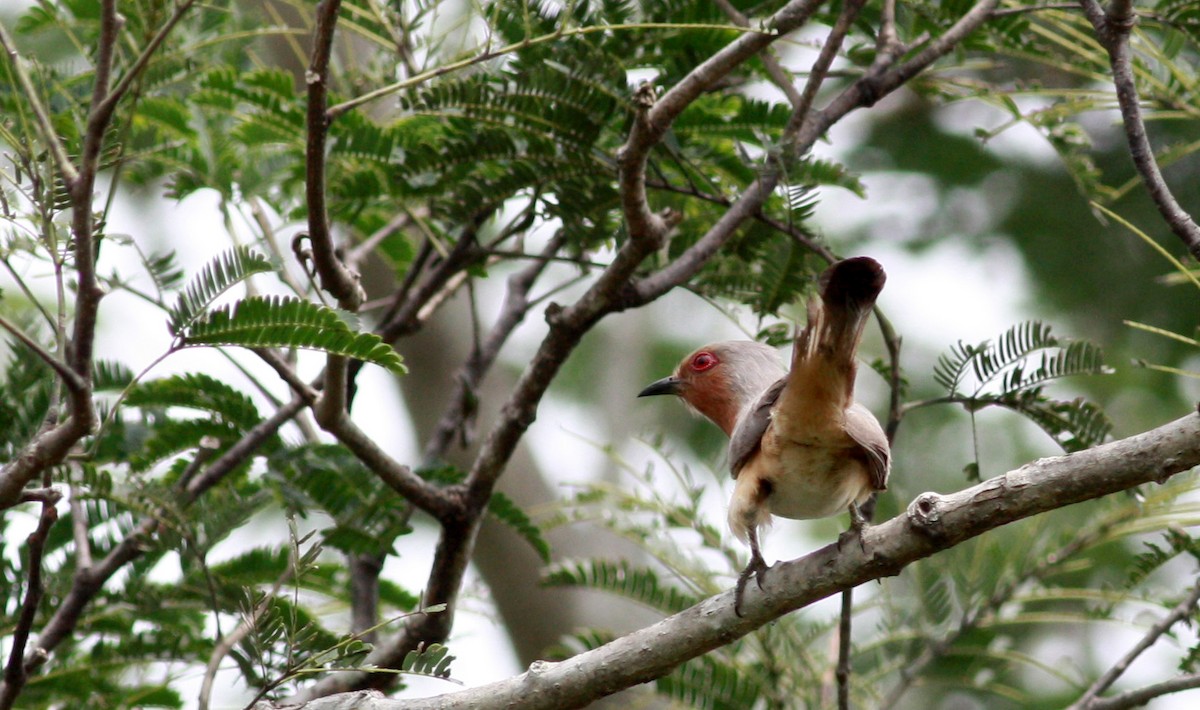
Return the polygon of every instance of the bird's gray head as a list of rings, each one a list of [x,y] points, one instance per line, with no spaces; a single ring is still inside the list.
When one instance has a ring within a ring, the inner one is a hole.
[[[641,391],[638,396],[673,394],[678,396],[689,406],[715,423],[728,434],[731,434],[743,409],[751,405],[762,392],[786,374],[777,351],[770,346],[752,341],[724,341],[703,346],[683,359],[672,375],[654,382]]]

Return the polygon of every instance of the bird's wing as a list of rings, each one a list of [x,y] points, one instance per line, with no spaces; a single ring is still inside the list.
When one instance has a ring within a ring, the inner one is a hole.
[[[845,411],[845,431],[865,452],[873,490],[885,490],[890,470],[890,449],[886,435],[875,416],[863,405],[856,402]]]
[[[740,471],[760,448],[762,439],[770,422],[770,412],[787,382],[787,377],[778,380],[764,391],[759,397],[739,418],[731,437],[729,447],[729,459],[732,476],[736,479]]]

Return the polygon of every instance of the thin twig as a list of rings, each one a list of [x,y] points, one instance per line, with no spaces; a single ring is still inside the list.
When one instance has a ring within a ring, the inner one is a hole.
[[[1141,654],[1152,646],[1174,625],[1189,618],[1200,601],[1200,579],[1198,579],[1189,595],[1178,604],[1165,616],[1152,626],[1138,643],[1094,682],[1080,698],[1068,710],[1089,710],[1094,707],[1099,695],[1109,688],[1129,667]]]
[[[48,486],[50,482],[47,475],[43,482],[49,491],[56,493],[58,497],[50,496],[43,502],[37,529],[27,537],[28,557],[25,569],[27,576],[26,592],[16,625],[12,632],[9,658],[4,671],[4,681],[0,686],[0,710],[8,710],[13,707],[26,682],[28,675],[23,659],[26,647],[44,591],[42,580],[42,564],[44,548],[51,527],[57,520],[56,502],[62,494]]]
[[[461,508],[455,488],[440,488],[418,476],[411,468],[396,461],[356,424],[345,409],[320,411],[318,399],[317,417],[329,417],[320,423],[356,456],[365,465],[382,480],[409,502],[443,522],[460,514]]]
[[[801,102],[800,92],[796,88],[791,77],[772,49],[764,50],[760,58],[771,80],[784,94],[793,108],[797,108]],[[750,27],[750,20],[742,13],[728,0],[715,0],[715,3],[721,10],[735,25],[745,28]]]
[[[47,145],[55,159],[55,163],[65,182],[69,184],[77,179],[78,171],[54,128],[52,119],[22,61],[15,44],[2,24],[0,24],[0,46],[8,57],[25,99],[34,111],[35,125],[42,139]]]
[[[807,119],[817,94],[827,75],[835,58],[840,50],[844,40],[865,3],[865,0],[847,0],[810,70],[809,75],[799,101],[796,104],[789,122],[784,131],[785,141],[795,137],[800,127]]]
[[[899,427],[902,421],[904,413],[903,402],[904,386],[902,369],[900,363],[900,354],[902,343],[902,339],[882,310],[877,305],[873,311],[888,352],[888,365],[887,377],[889,388],[889,399],[888,416],[884,431],[890,444],[894,441]]]
[[[72,518],[73,538],[75,549],[76,568],[90,568],[93,563],[91,544],[88,532],[89,524],[87,512],[80,497],[79,490],[73,485],[70,489],[69,506]]]
[[[515,329],[523,320],[530,306],[529,291],[550,260],[566,240],[566,230],[560,229],[549,241],[537,261],[509,278],[507,294],[499,317],[484,341],[476,345],[453,379],[454,388],[446,400],[451,404],[439,421],[425,448],[424,457],[427,462],[434,462],[443,458],[457,432],[461,432],[474,411],[473,403],[477,400],[476,388],[495,361],[501,348]]]
[[[941,638],[927,640],[920,654],[906,662],[900,672],[900,679],[891,689],[880,704],[881,708],[895,707],[902,697],[925,669],[938,659],[947,654],[957,641],[974,630],[1016,595],[1027,581],[1044,578],[1054,569],[1072,559],[1080,552],[1099,542],[1116,526],[1140,514],[1139,510],[1130,509],[1122,515],[1104,520],[1092,529],[1076,536],[1069,542],[1058,549],[1041,556],[1036,564],[996,587],[988,599],[964,614],[957,627]]]
[[[1079,0],[1084,13],[1092,24],[1100,44],[1108,51],[1114,84],[1132,160],[1151,198],[1162,217],[1172,231],[1185,245],[1194,258],[1200,259],[1200,227],[1186,210],[1179,204],[1162,174],[1147,134],[1133,68],[1133,53],[1130,43],[1131,32],[1136,20],[1132,7],[1132,0],[1113,0],[1106,12],[1096,0]]]
[[[349,269],[357,270],[362,261],[384,240],[409,226],[413,221],[411,214],[405,211],[401,211],[396,214],[385,224],[361,242],[348,250],[343,261]]]
[[[282,380],[287,383],[294,393],[310,405],[316,402],[320,393],[313,386],[301,379],[293,367],[274,350],[263,348],[256,348],[251,350],[257,355],[279,375]]]
[[[107,581],[118,571],[146,551],[145,541],[158,530],[159,520],[165,516],[165,512],[159,511],[144,519],[132,530],[98,563],[77,569],[71,587],[39,634],[36,646],[27,653],[24,661],[26,673],[30,673],[46,661],[53,650],[74,632],[86,607]],[[203,471],[179,483],[180,507],[187,507],[230,473],[246,462],[253,452],[278,432],[280,428],[307,405],[302,398],[294,398],[269,417],[253,427],[236,443],[227,450]]]
[[[304,297],[306,290],[302,284],[296,279],[291,270],[287,268],[285,256],[278,246],[277,234],[268,217],[258,197],[252,197],[249,201],[249,207],[253,218],[258,227],[263,239],[271,253],[279,262],[282,266],[278,272],[279,276],[297,297]]]
[[[445,75],[455,73],[472,66],[539,45],[569,37],[598,33],[610,33],[616,31],[658,29],[670,31],[689,30],[723,30],[736,29],[742,32],[775,38],[772,32],[751,28],[732,28],[727,25],[707,23],[663,23],[647,22],[612,25],[594,25],[566,28],[561,27],[554,32],[536,37],[526,38],[505,46],[493,49],[489,47],[483,51],[464,59],[440,65],[434,68],[330,107],[327,113],[331,119],[365,104]]]
[[[448,284],[455,276],[484,256],[477,242],[478,230],[492,213],[489,209],[474,215],[470,224],[464,226],[463,233],[445,256],[432,262],[432,243],[426,242],[429,252],[425,252],[425,258],[415,262],[393,301],[383,316],[381,325],[375,331],[386,341],[391,342],[420,328],[422,324],[422,310],[440,294],[446,294]]]
[[[1155,698],[1191,689],[1200,688],[1200,673],[1191,673],[1178,676],[1171,679],[1129,691],[1107,698],[1099,698],[1095,700],[1088,706],[1088,710],[1123,710],[1142,707]]]
[[[1077,10],[1081,5],[1077,2],[1065,2],[1061,3],[1050,3],[1020,7],[1004,8],[999,8],[992,10],[991,17],[1002,17],[1017,14],[1024,14],[1055,10],[1066,11]]]
[[[86,383],[81,380],[77,374],[64,363],[43,348],[20,328],[2,316],[0,316],[0,326],[28,348],[55,371],[60,377],[68,389],[73,392],[78,392],[86,388]]]
[[[270,590],[263,597],[263,601],[250,610],[234,630],[219,639],[215,645],[208,661],[197,700],[199,710],[205,710],[209,707],[214,680],[223,659],[254,629],[262,615],[268,608],[267,600],[276,596],[281,588],[291,579],[295,572],[295,566],[290,564],[277,579]]]
[[[341,0],[323,0],[316,9],[313,53],[305,78],[308,90],[306,121],[306,169],[305,190],[308,219],[307,238],[312,248],[312,260],[322,288],[336,298],[340,307],[351,312],[357,311],[366,296],[357,276],[347,269],[337,254],[333,243],[326,204],[326,139],[331,117],[326,113],[330,62],[334,36]]]

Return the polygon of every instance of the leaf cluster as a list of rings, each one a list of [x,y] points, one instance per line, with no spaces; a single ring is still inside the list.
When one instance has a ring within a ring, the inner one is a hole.
[[[1103,441],[1111,429],[1111,422],[1098,406],[1081,398],[1068,401],[1053,398],[1046,391],[1047,383],[1071,376],[1106,374],[1112,371],[1104,364],[1102,350],[1093,343],[1080,340],[1065,340],[1053,335],[1049,326],[1036,320],[1015,325],[995,339],[974,344],[958,343],[939,358],[933,373],[935,381],[949,392],[944,401],[961,404],[972,415],[985,407],[996,406],[1017,412],[1036,424],[1068,452],[1089,448]]]

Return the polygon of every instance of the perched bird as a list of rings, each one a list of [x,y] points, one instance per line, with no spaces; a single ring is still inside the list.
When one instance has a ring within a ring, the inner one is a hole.
[[[832,516],[849,509],[852,529],[860,534],[865,522],[858,508],[874,491],[885,490],[890,469],[890,448],[884,431],[872,413],[854,400],[857,350],[867,319],[886,279],[882,266],[869,257],[855,257],[834,263],[820,276],[820,300],[811,299],[807,306],[807,325],[796,334],[790,371],[785,371],[774,348],[752,341],[724,341],[704,346],[685,358],[672,375],[648,385],[638,396],[674,394],[729,434],[729,463],[735,482],[728,518],[731,531],[751,548],[751,560],[737,581],[734,610],[739,616],[746,582],[767,569],[760,550],[758,532],[776,515],[800,520]]]

